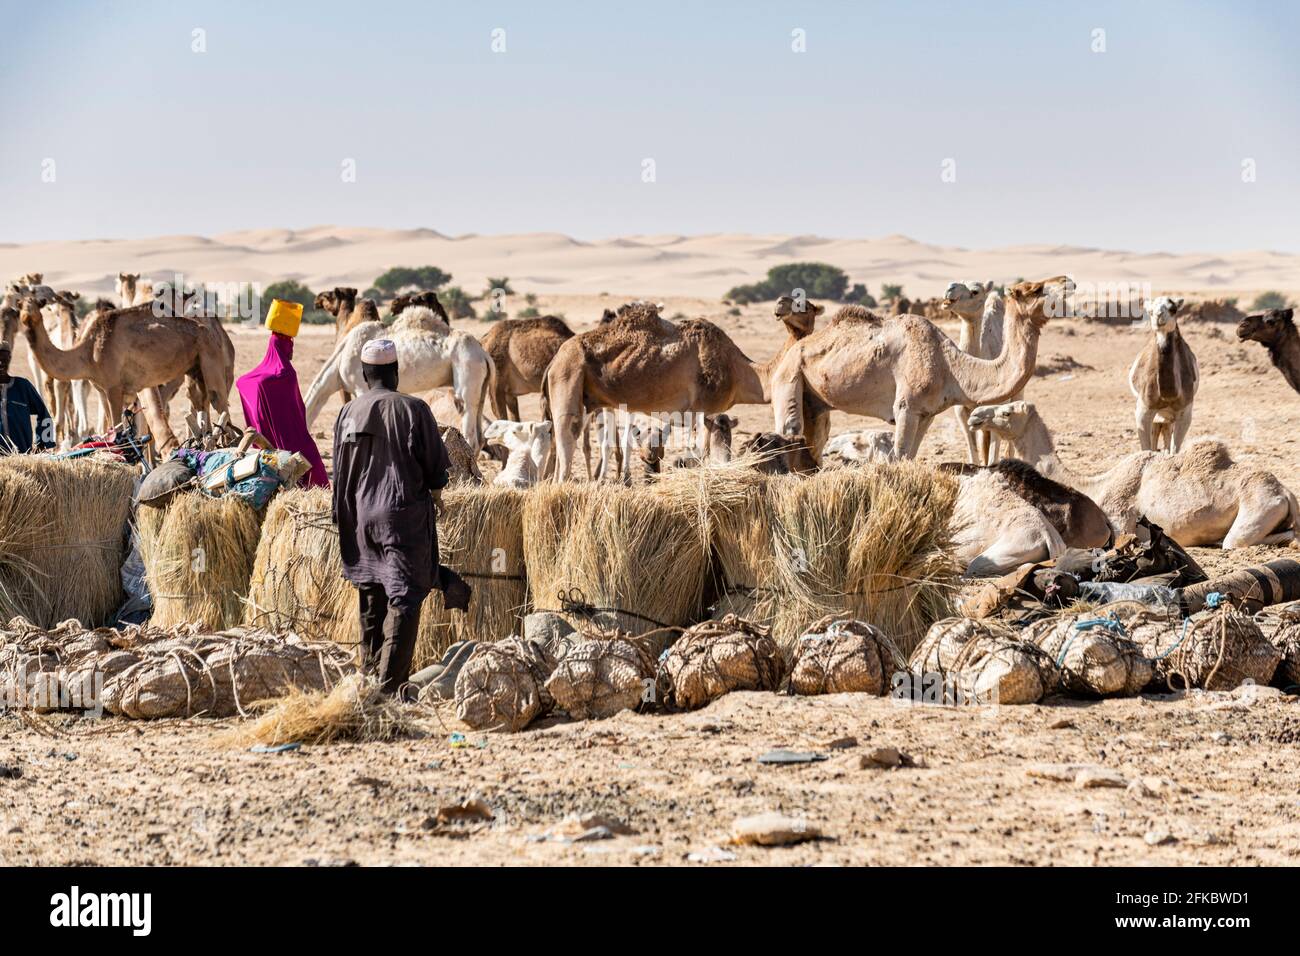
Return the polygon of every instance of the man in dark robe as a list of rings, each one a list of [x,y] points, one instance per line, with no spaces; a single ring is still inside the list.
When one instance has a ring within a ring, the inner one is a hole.
[[[333,518],[339,529],[344,577],[359,588],[363,653],[367,670],[376,671],[385,693],[397,693],[408,681],[422,604],[431,589],[439,584],[435,510],[448,479],[448,457],[428,403],[397,391],[398,371],[395,345],[387,339],[368,342],[361,353],[363,377],[369,390],[344,406],[335,423],[334,446]]]
[[[48,450],[54,447],[54,432],[53,421],[40,393],[27,379],[9,375],[12,352],[7,344],[0,342],[0,455],[15,453],[24,454],[39,450]],[[33,417],[36,423],[33,429]]]

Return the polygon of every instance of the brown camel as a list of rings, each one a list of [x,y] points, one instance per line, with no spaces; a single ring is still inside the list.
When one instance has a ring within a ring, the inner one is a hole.
[[[319,293],[314,300],[314,308],[328,312],[336,318],[336,343],[355,327],[365,321],[379,321],[377,306],[371,298],[358,301],[358,289],[347,287],[336,287],[330,291]]]
[[[190,401],[201,422],[212,420],[210,409],[218,414],[228,410],[228,396],[234,380],[234,346],[216,319],[157,316],[152,304],[97,313],[86,322],[74,346],[65,350],[53,345],[42,321],[37,298],[25,297],[18,319],[39,365],[53,378],[91,381],[106,403],[109,422],[119,422],[126,397],[138,392],[156,436],[166,436],[158,446],[164,452],[172,442],[165,401],[160,401],[159,388],[184,375],[188,380]]]
[[[991,466],[1015,493],[1040,511],[1060,534],[1066,546],[1085,549],[1108,547],[1112,543],[1114,532],[1110,521],[1100,506],[1085,494],[1043,476],[1029,464],[1016,459],[1004,459]]]
[[[1292,308],[1268,310],[1249,314],[1241,320],[1236,331],[1238,339],[1242,341],[1253,340],[1265,346],[1272,363],[1281,373],[1293,390],[1300,392],[1300,338],[1294,325]]]
[[[422,291],[420,292],[400,295],[394,298],[390,305],[390,316],[399,316],[408,306],[423,306],[429,308],[449,327],[451,326],[451,319],[445,308],[439,300],[435,291]]]
[[[1165,450],[1176,453],[1182,449],[1191,423],[1194,399],[1199,383],[1199,367],[1194,353],[1179,331],[1177,317],[1184,300],[1160,296],[1146,307],[1152,333],[1130,369],[1130,388],[1136,399],[1136,417],[1140,448],[1144,450]]]
[[[616,318],[562,342],[546,371],[542,397],[545,414],[555,425],[557,480],[571,478],[575,447],[587,411],[606,408],[665,415],[687,412],[720,413],[737,404],[759,404],[768,401],[770,370],[784,352],[811,332],[822,308],[806,303],[801,311],[787,295],[777,303],[776,317],[785,324],[788,336],[781,352],[764,364],[753,363],[723,330],[702,318],[673,323],[660,317],[658,305],[643,303],[621,307]]]
[[[1021,391],[1034,373],[1040,330],[1074,285],[1066,276],[1047,280],[1020,283],[1009,290],[1004,319],[1004,345],[998,357],[983,360],[966,354],[930,321],[911,315],[863,318],[843,308],[830,324],[790,344],[771,374],[771,395],[777,431],[788,436],[803,433],[815,460],[820,461],[831,408],[882,419],[895,425],[895,456],[914,459],[928,427],[937,415],[957,405],[978,405],[999,402]],[[818,407],[808,408],[810,397]]]
[[[545,370],[562,344],[575,335],[563,320],[555,316],[499,320],[480,340],[495,364],[489,385],[489,393],[495,418],[520,421],[518,396],[541,391]]]

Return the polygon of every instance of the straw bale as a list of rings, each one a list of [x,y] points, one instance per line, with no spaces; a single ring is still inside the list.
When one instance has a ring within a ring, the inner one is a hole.
[[[657,684],[658,693],[667,707],[682,710],[696,709],[734,690],[776,690],[784,678],[785,664],[778,646],[765,627],[729,614],[721,620],[706,621],[687,630],[663,656],[658,665]]]
[[[125,464],[89,459],[63,460],[37,455],[0,456],[0,620],[19,615],[47,628],[72,617],[91,627],[107,622],[124,598],[119,572],[126,553],[126,531],[136,470]]]
[[[635,635],[666,626],[685,626],[700,617],[709,559],[708,521],[700,515],[701,500],[684,484],[666,482],[661,486],[612,486],[594,483],[544,484],[528,490],[523,510],[524,545],[530,595],[535,609],[557,611],[579,629],[617,630]]]
[[[949,618],[935,623],[912,653],[909,664],[913,673],[920,676],[939,675],[955,696],[966,702],[977,704],[1030,704],[1039,702],[1057,683],[1057,674],[1050,658],[1038,647],[1021,639],[1010,629],[987,621],[964,618]]]
[[[136,526],[140,553],[153,603],[150,624],[164,629],[188,622],[208,630],[218,630],[238,624],[243,619],[244,605],[261,531],[263,512],[235,496],[212,497],[196,492],[186,492],[173,496],[164,507],[141,505],[137,511]]]
[[[255,720],[243,722],[218,736],[218,745],[241,747],[253,745],[273,746],[298,742],[315,745],[342,740],[365,742],[390,740],[406,736],[428,736],[432,729],[417,710],[382,692],[378,684],[369,678],[354,673],[344,677],[326,691],[293,689],[278,700],[264,703],[265,713]]]
[[[1171,622],[1151,623],[1137,629],[1133,638],[1140,642],[1144,654],[1155,663],[1155,684],[1174,689],[1200,687],[1209,690],[1230,690],[1246,682],[1265,685],[1270,683],[1284,653],[1268,641],[1254,620],[1226,602],[1215,608],[1197,612],[1178,624]]]
[[[556,705],[577,719],[605,719],[623,710],[634,710],[653,698],[655,664],[645,648],[620,635],[586,639],[573,643],[559,660],[545,686]]]
[[[1131,696],[1140,692],[1153,678],[1154,664],[1144,656],[1140,647],[1128,637],[1124,625],[1116,618],[1107,617],[1103,608],[1083,613],[1060,613],[1032,623],[1020,634],[1024,639],[1037,645],[1052,659],[1060,674],[1061,687],[1068,693],[1086,697]]]
[[[850,692],[863,692],[879,696],[889,691],[893,674],[907,669],[906,657],[891,639],[873,625],[847,618],[828,618],[821,619],[798,640],[789,687],[794,694],[807,695]]]
[[[476,730],[497,729],[513,732],[521,730],[534,720],[549,713],[554,703],[545,685],[556,663],[538,643],[512,637],[497,642],[478,645],[456,677],[455,694],[457,718]]]

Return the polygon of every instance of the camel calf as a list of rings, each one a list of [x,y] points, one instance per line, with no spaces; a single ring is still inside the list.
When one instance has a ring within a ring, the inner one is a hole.
[[[553,444],[553,427],[551,422],[513,422],[506,420],[497,420],[488,425],[484,432],[485,440],[498,440],[509,449],[509,455],[503,468],[492,483],[515,488],[527,488],[537,483],[547,472]]]
[[[1136,420],[1141,450],[1165,450],[1176,453],[1181,450],[1191,423],[1193,403],[1199,383],[1199,368],[1194,354],[1179,331],[1176,315],[1184,300],[1160,297],[1150,304],[1147,310],[1152,334],[1130,369],[1130,388],[1137,401]]]

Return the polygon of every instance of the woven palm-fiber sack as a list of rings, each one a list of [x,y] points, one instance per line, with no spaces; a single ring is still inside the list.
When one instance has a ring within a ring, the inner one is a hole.
[[[476,730],[497,729],[513,732],[522,730],[534,720],[550,712],[554,703],[545,685],[556,661],[540,644],[514,637],[478,645],[457,676],[454,684],[457,718]]]
[[[893,641],[877,628],[867,623],[849,618],[836,619],[827,617],[811,627],[796,644],[794,665],[789,681],[791,693],[803,695],[854,692],[863,692],[879,696],[889,691],[892,674],[908,669],[906,659]]]
[[[668,707],[681,710],[697,709],[732,691],[755,690],[776,691],[785,676],[785,664],[778,646],[766,628],[734,615],[727,615],[723,619],[706,621],[689,628],[663,656],[658,665],[657,683],[659,694]]]
[[[605,719],[623,710],[636,709],[645,701],[654,697],[646,692],[653,689],[654,661],[645,648],[621,635],[607,638],[587,638],[569,646],[546,682],[546,689],[554,699],[556,705],[577,719]]]
[[[220,717],[243,711],[250,705],[282,697],[290,690],[327,692],[343,677],[355,671],[352,655],[344,649],[331,644],[305,645],[291,641],[277,643],[233,641],[207,655],[205,661],[216,682]]]
[[[1253,616],[1265,637],[1281,653],[1282,658],[1274,675],[1273,685],[1295,692],[1300,685],[1300,601],[1262,609]]]
[[[1144,656],[1139,646],[1129,638],[1123,624],[1115,618],[1090,616],[1053,617],[1034,622],[1022,632],[1022,637],[1040,647],[1052,660],[1059,672],[1061,687],[1068,693],[1088,697],[1133,696],[1150,682],[1154,672],[1154,664]]]
[[[950,618],[935,623],[913,653],[909,663],[912,671],[918,675],[937,674],[959,691],[965,700],[979,704],[1030,704],[1039,702],[1057,684],[1057,676],[1051,660],[1035,645],[1024,641],[1008,628],[985,621],[962,618]]]
[[[105,687],[105,708],[112,713],[139,719],[174,717],[190,717],[202,714],[225,717],[235,712],[232,698],[224,697],[213,674],[197,651],[178,644],[164,653],[154,653],[142,658],[119,674],[111,682],[113,688]]]
[[[1217,607],[1195,613],[1179,625],[1149,626],[1141,629],[1143,653],[1155,662],[1155,684],[1172,689],[1199,687],[1208,690],[1231,690],[1246,682],[1265,685],[1270,683],[1283,656],[1282,652],[1265,638],[1260,628],[1252,618],[1226,602]]]

